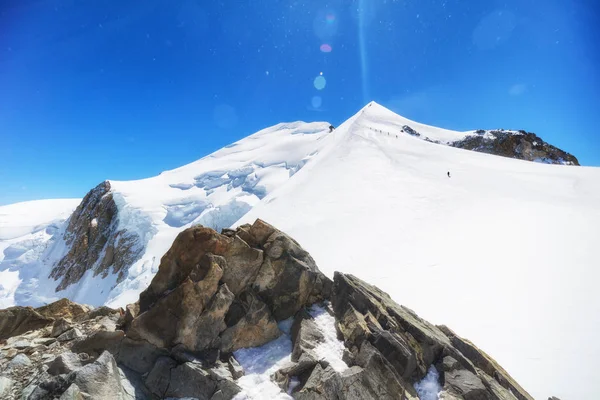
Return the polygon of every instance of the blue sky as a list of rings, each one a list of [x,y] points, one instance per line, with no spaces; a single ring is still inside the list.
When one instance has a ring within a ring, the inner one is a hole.
[[[582,164],[600,166],[600,46],[592,39],[600,36],[593,0],[489,0],[467,1],[460,0],[252,1],[152,1],[0,0],[0,204],[43,198],[80,197],[103,179],[127,180],[148,177],[192,161],[260,129],[279,122],[297,120],[325,120],[337,125],[372,99],[411,119],[456,130],[487,128],[525,129],[577,156]],[[318,91],[314,79],[322,74],[326,86]]]

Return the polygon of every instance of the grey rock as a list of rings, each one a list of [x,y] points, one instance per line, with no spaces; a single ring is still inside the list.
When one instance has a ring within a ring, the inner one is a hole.
[[[73,328],[69,330],[58,336],[57,340],[60,342],[64,342],[73,340],[84,336],[78,328]]]
[[[519,400],[533,400],[533,397],[528,393],[492,358],[468,340],[460,337],[446,326],[439,327],[451,341],[453,347],[458,350],[458,354],[465,357],[477,368],[497,381],[503,387],[507,389]],[[461,364],[464,366],[466,365],[463,361]]]
[[[60,397],[59,400],[82,400],[87,399],[85,398],[90,396],[85,396],[81,392],[81,391],[77,385],[73,383],[67,389]]]
[[[20,368],[25,367],[32,365],[32,363],[30,359],[24,354],[17,354],[8,364],[7,368],[10,369]]]
[[[4,376],[0,376],[0,398],[8,398],[10,392],[14,384],[13,380],[9,378]]]
[[[168,355],[170,353],[167,350],[159,348],[149,343],[142,341],[138,341],[125,337],[122,341],[119,348],[117,359],[119,363],[136,372],[142,374],[149,372],[153,367],[157,359]]]
[[[116,400],[124,398],[124,392],[121,383],[119,371],[114,357],[108,351],[104,351],[96,361],[83,367],[77,371],[74,383],[79,387],[81,391],[89,394],[92,398],[107,399],[114,399]]]
[[[300,310],[294,318],[294,321],[291,328],[291,336],[293,347],[293,349],[291,357],[292,361],[298,361],[301,355],[305,353],[316,360],[320,357],[314,353],[314,349],[318,346],[318,344],[324,341],[324,337],[314,321],[313,317],[304,310]]]
[[[52,331],[51,333],[52,337],[56,338],[58,337],[72,328],[72,323],[64,318],[60,318],[56,320],[55,320],[52,326]]]
[[[237,380],[238,379],[244,375],[244,371],[242,366],[238,363],[235,357],[231,356],[228,360],[228,366],[233,379]]]
[[[98,331],[91,334],[91,335],[80,340],[75,341],[72,346],[71,350],[76,353],[85,353],[92,357],[97,357],[106,350],[113,354],[117,354],[119,351],[122,340],[123,342],[124,332],[122,331]]]
[[[15,349],[21,350],[29,348],[32,344],[30,341],[26,340],[19,340],[10,344],[10,348],[11,347]]]
[[[444,374],[445,383],[444,390],[461,396],[466,400],[486,400],[490,399],[489,395],[485,386],[479,377],[471,372],[463,369],[457,370],[455,369]]]
[[[71,352],[66,352],[59,355],[53,360],[47,364],[48,366],[48,374],[54,375],[67,374],[76,370],[82,367],[82,363],[78,355]]]
[[[145,380],[145,384],[152,393],[160,398],[163,398],[169,386],[171,379],[171,371],[178,365],[171,357],[159,357],[157,360],[152,369]]]
[[[49,337],[47,338],[37,338],[33,339],[33,345],[43,345],[48,346],[57,341],[56,340],[54,337]]]
[[[211,379],[210,375],[207,371],[197,364],[189,363],[184,363],[171,370],[171,381],[164,397],[173,397],[177,398],[186,397],[192,397],[201,400],[209,400],[217,389],[217,385],[215,381]]]
[[[115,321],[116,321],[120,315],[121,310],[111,308],[106,306],[102,306],[95,308],[88,313],[86,317],[88,319],[94,319],[98,317],[112,317],[114,322]]]

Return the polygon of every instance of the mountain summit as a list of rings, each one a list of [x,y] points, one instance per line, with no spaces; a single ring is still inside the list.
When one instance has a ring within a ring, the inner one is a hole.
[[[429,320],[447,324],[488,351],[537,397],[547,392],[550,381],[552,393],[580,399],[576,391],[590,383],[575,367],[566,370],[559,365],[579,365],[590,369],[600,353],[594,333],[600,329],[599,301],[596,291],[600,212],[600,169],[547,164],[578,164],[576,159],[527,132],[502,130],[457,132],[416,123],[372,102],[331,132],[328,123],[283,123],[260,131],[195,162],[148,179],[133,181],[105,181],[89,192],[82,201],[29,202],[0,207],[0,297],[1,306],[24,305],[41,306],[62,297],[93,305],[123,306],[136,301],[156,273],[162,257],[182,230],[198,224],[218,230],[264,218],[299,240],[313,256],[324,274],[331,277],[336,270],[361,276]],[[570,340],[565,340],[565,329],[568,325]]]

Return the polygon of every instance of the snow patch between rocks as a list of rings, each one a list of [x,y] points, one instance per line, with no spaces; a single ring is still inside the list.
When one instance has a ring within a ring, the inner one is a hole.
[[[441,392],[442,388],[439,382],[439,374],[435,367],[432,365],[429,369],[427,374],[421,381],[416,383],[414,386],[420,400],[439,400],[439,393]]]
[[[291,361],[292,345],[290,333],[293,317],[278,323],[283,335],[276,339],[260,347],[241,349],[233,353],[235,357],[244,370],[245,375],[236,382],[243,389],[233,400],[256,400],[265,399],[288,400],[293,398],[288,394],[300,383],[293,376],[290,380],[290,387],[287,394],[275,383],[270,378],[275,372]],[[315,352],[323,360],[328,362],[336,371],[341,372],[348,368],[342,357],[344,347],[343,343],[337,339],[335,327],[335,319],[328,311],[329,304],[319,305],[314,305],[308,310],[326,340],[315,347]]]

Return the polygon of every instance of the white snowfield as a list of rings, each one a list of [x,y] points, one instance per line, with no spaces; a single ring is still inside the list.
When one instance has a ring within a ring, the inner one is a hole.
[[[22,282],[38,277],[42,266],[40,260],[47,244],[60,229],[79,203],[81,199],[54,199],[23,202],[0,207],[0,308],[5,308],[14,305],[15,293]],[[35,268],[21,268],[28,265]]]
[[[600,277],[600,168],[547,165],[489,155],[432,143],[422,139],[446,143],[460,140],[474,132],[456,132],[419,124],[401,117],[373,102],[329,134],[329,123],[282,123],[247,137],[196,162],[149,179],[129,182],[110,181],[119,212],[119,227],[139,233],[146,251],[129,269],[125,280],[117,284],[115,275],[103,280],[89,271],[79,283],[55,294],[57,282],[47,279],[50,269],[66,250],[61,236],[65,223],[57,223],[54,231],[31,240],[29,227],[39,224],[23,204],[27,221],[8,206],[0,208],[0,304],[38,305],[65,296],[87,304],[121,306],[134,301],[154,276],[161,257],[181,230],[198,223],[218,229],[263,219],[294,237],[316,260],[321,270],[332,277],[335,270],[351,273],[387,291],[398,303],[408,306],[430,322],[447,325],[489,353],[536,398],[595,399],[598,393],[594,383],[595,361],[600,358],[600,296],[595,288]],[[417,138],[402,130],[405,124],[422,134]]]

